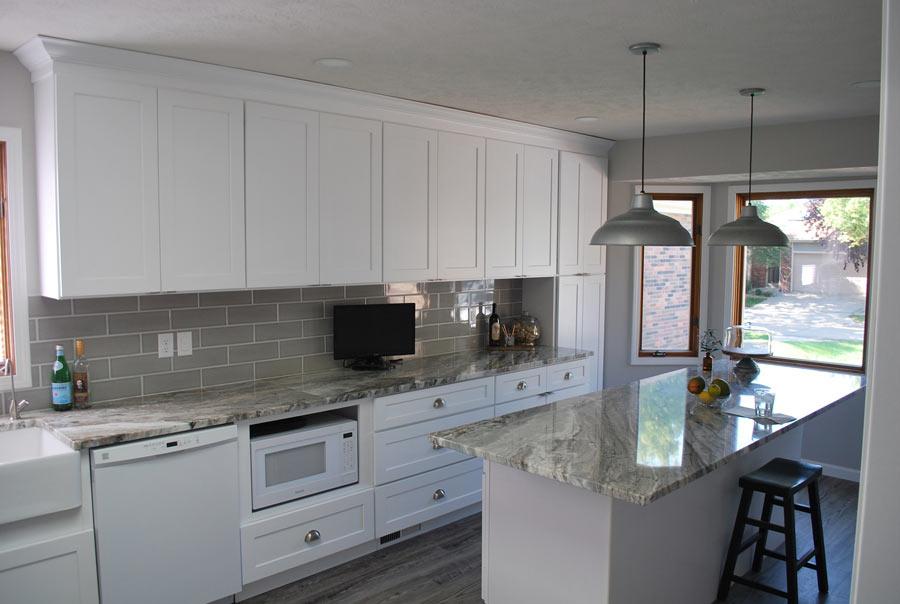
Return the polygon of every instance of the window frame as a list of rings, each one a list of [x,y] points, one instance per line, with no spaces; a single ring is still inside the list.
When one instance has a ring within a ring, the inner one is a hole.
[[[667,352],[664,356],[656,356],[651,352],[641,351],[643,288],[643,246],[635,247],[633,253],[633,272],[631,359],[630,365],[670,365],[687,366],[699,361],[702,355],[699,350],[699,340],[707,325],[708,283],[708,269],[709,255],[704,249],[703,244],[709,233],[711,198],[711,187],[707,186],[663,185],[645,186],[645,191],[658,198],[685,199],[698,199],[699,212],[695,204],[695,228],[694,237],[697,244],[694,248],[694,283],[692,294],[692,351]],[[634,191],[639,192],[640,187],[636,185]]]
[[[870,256],[866,265],[867,286],[866,293],[865,320],[863,339],[863,356],[861,366],[777,357],[763,358],[758,361],[775,364],[863,374],[866,373],[868,340],[870,329],[872,281],[871,263],[871,252],[873,248],[876,184],[876,180],[860,180],[856,181],[831,181],[758,185],[753,188],[752,200],[760,200],[784,198],[799,198],[820,195],[828,197],[866,196],[870,198],[869,220],[869,234]],[[723,333],[728,326],[741,324],[743,305],[736,302],[743,299],[743,291],[745,246],[734,246],[732,253],[728,255],[726,271],[726,294]],[[729,221],[734,220],[747,197],[746,187],[729,187]]]
[[[30,337],[26,269],[24,180],[24,170],[21,129],[0,126],[0,142],[4,143],[6,159],[6,176],[7,198],[4,219],[7,230],[8,277],[7,290],[13,345],[12,355],[15,371],[15,383],[17,390],[25,389],[33,387],[30,348]],[[8,393],[10,385],[10,378],[0,376],[0,389]]]

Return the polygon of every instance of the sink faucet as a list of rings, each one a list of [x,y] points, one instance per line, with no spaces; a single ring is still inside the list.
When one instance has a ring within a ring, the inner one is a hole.
[[[14,382],[14,373],[13,373],[10,359],[6,358],[0,360],[0,375],[10,377],[10,387],[12,398],[8,408],[9,421],[15,421],[19,419],[19,411],[30,404],[27,400],[17,401],[17,399]],[[2,410],[7,412],[6,401],[6,393],[4,392],[2,396]]]

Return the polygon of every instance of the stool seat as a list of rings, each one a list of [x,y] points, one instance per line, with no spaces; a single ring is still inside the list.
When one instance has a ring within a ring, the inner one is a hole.
[[[766,493],[781,494],[794,494],[807,486],[810,482],[819,478],[824,470],[821,466],[800,461],[781,458],[775,458],[760,468],[743,476],[739,480],[739,486]]]

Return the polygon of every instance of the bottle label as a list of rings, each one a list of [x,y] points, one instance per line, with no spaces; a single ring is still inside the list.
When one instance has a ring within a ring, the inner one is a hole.
[[[491,332],[490,336],[492,341],[496,342],[500,342],[500,334],[501,328],[499,322],[495,322],[491,327]]]
[[[73,375],[73,392],[74,402],[77,404],[83,404],[88,402],[88,373],[76,372]]]
[[[51,386],[51,398],[53,406],[63,406],[72,404],[72,383],[53,383]]]

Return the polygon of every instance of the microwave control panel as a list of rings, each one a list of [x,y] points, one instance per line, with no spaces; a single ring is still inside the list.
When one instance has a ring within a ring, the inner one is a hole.
[[[357,464],[356,441],[354,432],[348,432],[343,435],[343,458],[344,472],[356,470]]]

